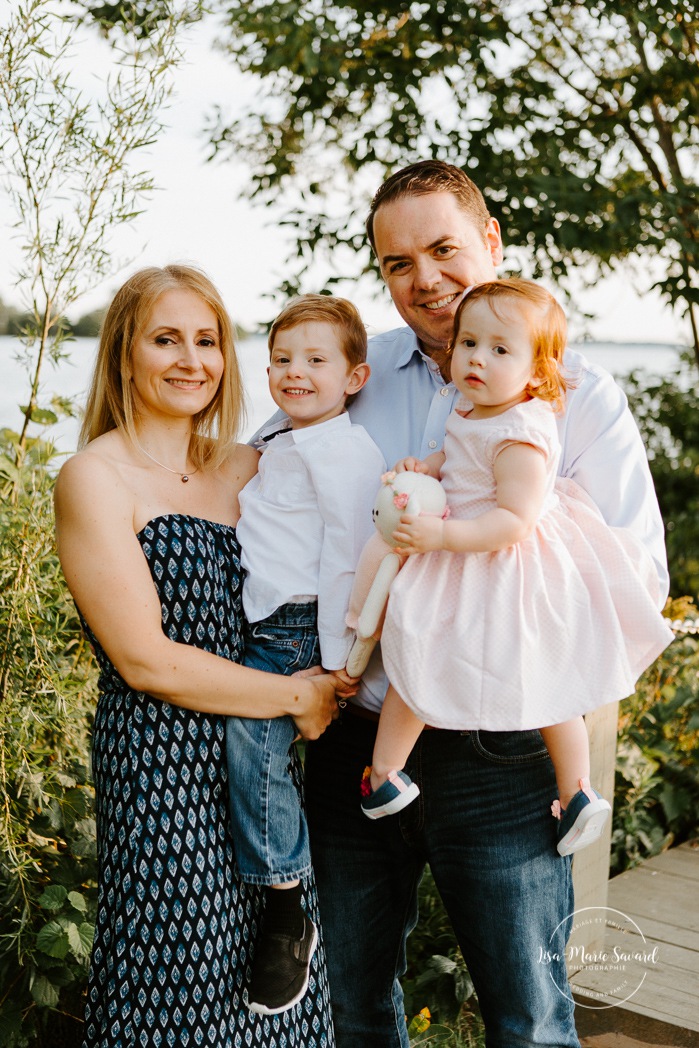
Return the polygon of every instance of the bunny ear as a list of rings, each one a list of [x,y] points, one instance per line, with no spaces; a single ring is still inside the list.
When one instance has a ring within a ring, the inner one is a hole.
[[[412,515],[419,515],[421,511],[419,499],[415,493],[412,493],[407,501],[406,512]]]

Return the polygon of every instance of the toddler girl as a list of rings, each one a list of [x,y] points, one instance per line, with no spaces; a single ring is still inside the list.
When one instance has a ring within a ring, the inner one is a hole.
[[[566,385],[559,368],[567,338],[564,313],[548,291],[527,280],[503,280],[478,285],[467,293],[456,314],[450,354],[451,376],[462,397],[448,420],[444,450],[422,462],[406,458],[396,468],[427,472],[442,479],[451,511],[450,519],[404,516],[393,537],[410,557],[392,587],[381,642],[390,686],[382,711],[373,759],[362,783],[363,809],[371,819],[398,812],[420,792],[401,769],[424,725],[453,730],[517,731],[539,728],[554,764],[560,798],[551,808],[559,820],[557,851],[568,855],[600,836],[611,806],[590,787],[588,738],[582,714],[632,693],[638,677],[674,637],[657,607],[657,578],[648,554],[630,532],[607,526],[590,497],[572,482],[555,477],[560,450],[553,410],[560,410]]]

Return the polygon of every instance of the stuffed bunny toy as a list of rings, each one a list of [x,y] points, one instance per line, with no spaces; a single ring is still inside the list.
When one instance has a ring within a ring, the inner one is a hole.
[[[437,480],[424,474],[409,471],[398,473],[391,471],[381,476],[382,485],[377,495],[373,511],[373,519],[377,530],[364,547],[357,567],[347,620],[347,624],[356,631],[356,638],[347,661],[346,671],[350,677],[359,677],[364,671],[381,632],[390,587],[405,559],[392,536],[403,514],[423,514],[441,516],[444,520],[448,514],[444,490]]]

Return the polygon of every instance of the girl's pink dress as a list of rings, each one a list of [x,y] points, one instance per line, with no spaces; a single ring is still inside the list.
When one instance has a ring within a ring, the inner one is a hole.
[[[497,454],[512,443],[530,443],[545,455],[548,478],[547,496],[534,532],[526,541],[496,552],[463,554],[440,551],[410,557],[392,585],[381,643],[388,678],[409,707],[423,722],[446,729],[525,730],[562,722],[632,693],[638,678],[674,637],[657,607],[658,581],[649,553],[629,531],[608,526],[587,494],[573,482],[555,477],[560,451],[554,415],[549,405],[534,398],[494,418],[473,420],[453,410],[447,423],[443,477],[452,519],[473,518],[496,506],[493,466]]]

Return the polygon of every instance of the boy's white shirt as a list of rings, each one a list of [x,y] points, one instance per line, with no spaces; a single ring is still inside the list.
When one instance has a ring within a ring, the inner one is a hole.
[[[243,588],[243,604],[247,620],[254,623],[266,618],[284,604],[318,599],[318,627],[322,664],[327,669],[344,668],[355,635],[345,622],[356,566],[363,547],[373,532],[372,509],[385,463],[382,454],[362,426],[352,424],[346,412],[323,423],[277,434],[264,448],[257,474],[240,493],[241,516],[237,530],[242,549],[241,561],[246,573]]]

